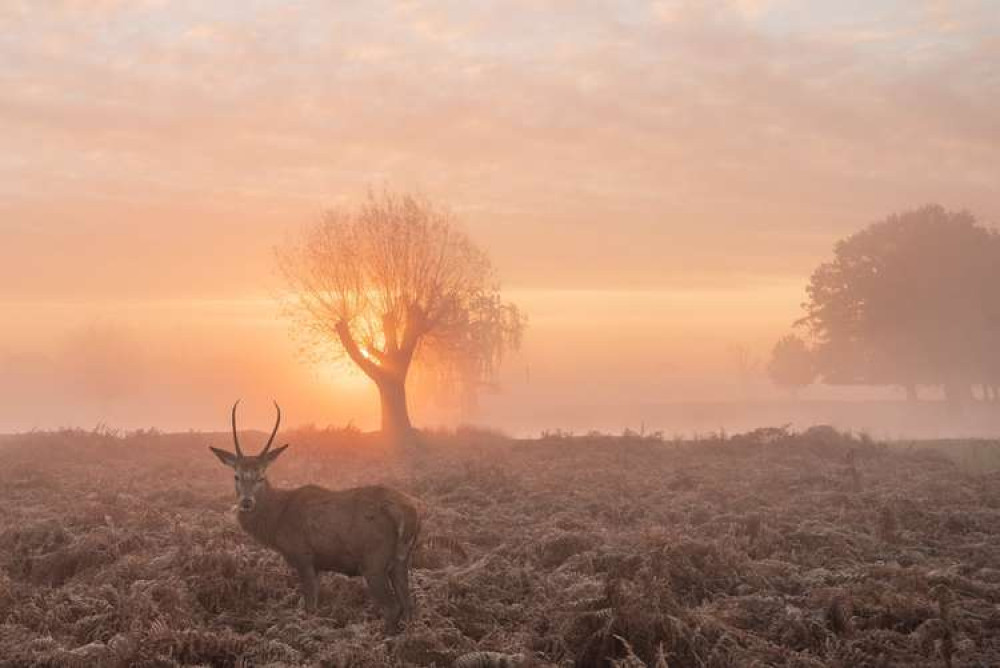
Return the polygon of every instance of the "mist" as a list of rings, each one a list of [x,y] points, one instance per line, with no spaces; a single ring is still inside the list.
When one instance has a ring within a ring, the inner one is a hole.
[[[571,433],[641,431],[675,437],[746,431],[761,426],[828,424],[890,438],[989,435],[997,426],[990,409],[954,415],[941,400],[940,391],[929,390],[921,407],[907,406],[902,388],[811,385],[793,396],[771,383],[764,369],[774,343],[799,314],[803,288],[793,283],[756,286],[745,290],[627,291],[570,290],[514,291],[511,295],[524,307],[531,328],[522,349],[504,363],[496,388],[481,395],[477,411],[467,415],[439,397],[422,395],[417,383],[412,398],[416,420],[425,427],[485,426],[519,437],[555,431]],[[378,427],[378,396],[373,386],[351,365],[303,345],[277,297],[239,300],[166,300],[19,304],[18,319],[5,329],[0,347],[0,397],[7,408],[0,420],[0,431],[15,432],[64,427],[219,431],[227,429],[227,406],[242,396],[248,421],[268,424],[271,398],[282,400],[289,425]]]

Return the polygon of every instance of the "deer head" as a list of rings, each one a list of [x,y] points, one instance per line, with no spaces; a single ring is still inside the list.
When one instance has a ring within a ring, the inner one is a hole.
[[[270,449],[279,427],[281,419],[280,406],[275,402],[277,418],[269,439],[261,452],[255,456],[245,456],[241,449],[237,431],[236,418],[236,411],[240,401],[236,400],[232,409],[232,429],[236,454],[210,446],[213,453],[226,465],[235,470],[235,487],[238,498],[238,507],[240,512],[250,512],[256,507],[258,494],[266,485],[265,473],[267,468],[289,446],[286,444],[272,451]]]

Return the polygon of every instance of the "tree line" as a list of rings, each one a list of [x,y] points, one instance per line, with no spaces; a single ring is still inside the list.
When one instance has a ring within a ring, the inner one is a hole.
[[[940,388],[949,402],[960,405],[976,398],[997,402],[1000,385],[1000,291],[1000,235],[966,211],[949,211],[940,205],[932,204],[886,217],[836,243],[832,259],[819,265],[808,280],[803,316],[794,323],[794,332],[782,337],[774,346],[767,373],[777,385],[794,390],[817,381],[832,385],[896,386],[904,389],[908,398],[916,401],[924,388]]]

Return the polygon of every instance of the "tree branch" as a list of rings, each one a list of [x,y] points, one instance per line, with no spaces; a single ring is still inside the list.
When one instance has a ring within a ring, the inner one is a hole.
[[[415,304],[410,306],[407,312],[407,321],[399,351],[408,365],[419,342],[422,336],[427,333],[429,324],[428,320],[422,308]]]
[[[383,377],[384,373],[383,369],[366,357],[352,335],[349,326],[345,320],[340,320],[336,326],[336,331],[341,343],[351,360],[367,375],[374,380],[379,380]]]
[[[397,319],[394,313],[386,312],[382,317],[383,334],[385,341],[385,349],[387,353],[392,354],[398,352],[399,347]]]

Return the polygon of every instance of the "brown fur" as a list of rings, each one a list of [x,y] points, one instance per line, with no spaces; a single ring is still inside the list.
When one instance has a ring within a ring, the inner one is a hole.
[[[265,481],[258,493],[253,511],[239,511],[238,520],[242,528],[262,544],[277,551],[298,574],[307,610],[315,610],[318,596],[318,572],[329,571],[365,578],[372,596],[382,610],[388,631],[396,632],[400,618],[411,619],[413,610],[409,584],[409,571],[413,550],[420,532],[420,519],[416,502],[405,494],[384,486],[373,486],[335,491],[312,485],[286,490],[273,488]]]
[[[246,457],[241,450],[236,425],[237,400],[231,412],[236,454],[212,447],[213,453],[235,472],[235,488],[238,498],[238,521],[242,528],[262,544],[278,552],[298,574],[306,611],[315,611],[318,601],[318,573],[328,571],[364,577],[372,596],[382,611],[387,632],[396,633],[401,618],[408,620],[413,616],[413,606],[409,583],[409,573],[413,552],[420,533],[420,513],[417,501],[403,493],[384,486],[372,486],[336,491],[313,485],[284,490],[272,487],[265,477],[266,469],[288,446],[269,450],[280,425],[280,408],[275,404],[278,417],[267,444],[259,455]]]

